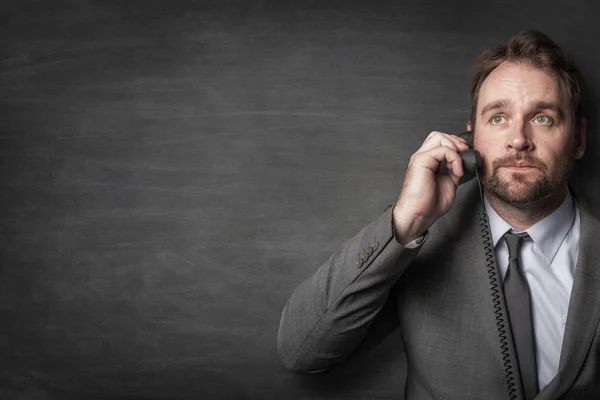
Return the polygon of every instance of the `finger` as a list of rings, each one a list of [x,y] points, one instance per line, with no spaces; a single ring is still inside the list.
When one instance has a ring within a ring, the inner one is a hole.
[[[455,135],[450,135],[451,138],[456,139],[461,143],[466,144],[467,144],[467,140],[466,138]]]
[[[458,185],[461,178],[464,174],[464,167],[462,159],[461,159],[459,155],[455,160],[450,163],[451,165],[448,169],[449,172],[448,175],[452,180],[456,186]]]
[[[435,172],[437,171],[440,164],[443,163],[448,167],[448,175],[452,177],[452,179],[457,178],[456,183],[463,176],[464,170],[462,160],[460,156],[456,151],[456,150],[448,146],[439,146],[414,155],[414,166],[427,168]]]
[[[452,134],[448,134],[447,137],[455,142],[455,143],[465,145],[468,147],[467,140],[466,138]]]
[[[468,144],[460,138],[454,135],[451,135],[440,132],[434,131],[428,135],[420,149],[416,151],[419,153],[424,152],[436,147],[442,146],[446,146],[451,148],[457,152],[463,151],[468,149]]]
[[[444,132],[432,131],[424,141],[424,146],[421,147],[425,150],[432,148],[436,146],[443,145],[448,145],[448,143],[452,143],[456,146],[456,150],[459,151],[465,150],[468,147],[465,139],[454,135],[443,133]]]

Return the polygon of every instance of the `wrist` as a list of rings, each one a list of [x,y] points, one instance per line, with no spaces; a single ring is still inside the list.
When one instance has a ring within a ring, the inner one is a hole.
[[[400,244],[404,246],[416,239],[423,239],[426,229],[423,229],[415,217],[409,218],[403,215],[401,211],[395,206],[392,210],[392,228],[395,240]]]

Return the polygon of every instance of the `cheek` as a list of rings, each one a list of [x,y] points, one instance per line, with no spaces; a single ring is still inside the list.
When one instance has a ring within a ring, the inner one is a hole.
[[[502,146],[495,144],[488,143],[476,142],[474,147],[480,152],[485,169],[486,168],[489,170],[493,168],[494,161],[496,161],[506,155],[502,153]]]
[[[572,156],[571,153],[562,153],[548,152],[549,151],[535,154],[536,159],[543,165],[543,170],[546,176],[551,178],[563,175],[565,170],[567,170],[570,165]]]

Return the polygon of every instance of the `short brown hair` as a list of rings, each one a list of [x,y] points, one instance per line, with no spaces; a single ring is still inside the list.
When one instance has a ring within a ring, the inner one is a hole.
[[[485,80],[493,70],[505,61],[532,66],[555,75],[558,79],[561,92],[567,96],[571,107],[571,115],[574,120],[575,131],[577,135],[580,129],[584,96],[584,89],[581,75],[575,66],[562,50],[544,33],[534,30],[526,30],[512,36],[507,43],[485,51],[479,55],[474,64],[475,73],[472,81],[471,94],[472,103],[471,122],[473,129],[475,125],[478,98],[480,89]]]

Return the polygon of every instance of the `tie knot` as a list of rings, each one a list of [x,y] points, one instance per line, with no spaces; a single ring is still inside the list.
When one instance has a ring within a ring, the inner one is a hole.
[[[514,258],[518,257],[520,247],[524,239],[528,238],[529,236],[527,232],[515,233],[507,232],[504,236],[505,240],[507,244],[509,253],[509,257]]]

